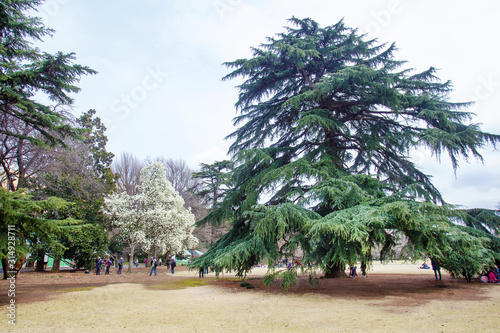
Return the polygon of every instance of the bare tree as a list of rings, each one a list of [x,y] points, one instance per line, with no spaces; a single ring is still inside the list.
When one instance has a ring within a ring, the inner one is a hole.
[[[140,177],[140,170],[144,167],[144,163],[132,154],[125,152],[113,163],[112,167],[113,173],[118,173],[120,177],[117,182],[117,189],[119,193],[124,192],[130,195],[138,194],[136,187],[139,183]]]
[[[20,188],[27,187],[29,179],[44,167],[51,154],[54,149],[46,148],[37,145],[31,140],[27,139],[28,136],[35,137],[37,136],[32,127],[8,115],[1,115],[0,120],[1,128],[9,128],[9,132],[14,134],[0,133],[0,186],[6,188],[11,191],[15,191]]]

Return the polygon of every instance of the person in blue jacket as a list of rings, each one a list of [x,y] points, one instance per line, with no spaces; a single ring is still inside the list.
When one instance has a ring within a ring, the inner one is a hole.
[[[120,275],[121,275],[124,262],[123,258],[120,258],[118,262],[118,269],[117,274]]]
[[[171,265],[170,263],[171,269],[171,273],[174,274],[174,269],[176,266],[176,262],[174,258],[171,259]]]
[[[442,280],[441,279],[441,274],[439,262],[434,258],[431,258],[431,264],[432,268],[434,271],[436,280]],[[439,279],[438,279],[438,275],[439,275]]]
[[[156,269],[158,264],[158,260],[157,262],[156,258],[152,257],[151,267],[150,276],[151,276],[154,271],[154,275],[156,276]]]
[[[99,256],[96,262],[96,275],[100,275],[100,268],[101,270],[102,261],[100,257]]]

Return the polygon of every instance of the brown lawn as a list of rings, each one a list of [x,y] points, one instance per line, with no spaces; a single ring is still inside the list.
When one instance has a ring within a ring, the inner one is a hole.
[[[130,274],[116,275],[116,269],[109,275],[87,275],[82,272],[40,273],[22,273],[16,281],[16,326],[7,323],[8,281],[2,281],[0,299],[3,311],[0,323],[0,331],[27,332],[116,332],[120,331],[135,332],[338,332],[494,332],[500,331],[500,284],[466,283],[464,279],[455,280],[445,273],[441,281],[435,281],[432,270],[418,270],[418,264],[391,263],[387,265],[374,264],[366,277],[335,279],[319,279],[317,288],[310,287],[307,276],[299,277],[299,283],[285,292],[277,285],[268,288],[262,285],[262,276],[267,269],[257,268],[245,279],[255,288],[240,287],[241,282],[228,273],[216,280],[212,274],[200,280],[197,273],[178,266],[173,276],[163,267],[159,267],[157,276],[149,276],[149,268],[137,268]]]

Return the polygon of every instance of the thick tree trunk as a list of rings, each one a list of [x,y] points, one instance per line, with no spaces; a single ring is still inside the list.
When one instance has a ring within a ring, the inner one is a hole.
[[[44,272],[45,270],[46,261],[45,263],[44,261],[45,257],[45,253],[43,250],[39,250],[41,251],[34,252],[32,257],[35,261],[36,259],[35,271],[38,272]]]
[[[42,256],[42,260],[37,260],[36,263],[35,271],[40,272],[44,272],[45,266],[45,261],[44,263],[43,258]]]
[[[324,272],[324,277],[327,278],[344,278],[348,276],[345,272],[345,266],[343,265],[337,265],[331,264],[333,265],[327,265]]]
[[[8,278],[8,274],[7,272],[11,270],[9,269],[8,264],[8,258],[6,257],[1,259],[3,272],[3,278],[4,280]]]
[[[53,265],[50,272],[56,273],[60,271],[60,259],[54,259],[53,264]]]

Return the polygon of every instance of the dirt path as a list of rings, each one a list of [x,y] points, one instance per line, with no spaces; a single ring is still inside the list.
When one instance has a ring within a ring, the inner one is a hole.
[[[80,273],[36,274],[28,273],[18,279],[16,301],[18,305],[16,332],[41,332],[138,331],[219,332],[314,332],[318,331],[377,332],[496,332],[500,324],[500,285],[487,285],[476,282],[468,284],[461,280],[454,280],[445,274],[442,281],[435,281],[431,271],[416,270],[415,265],[375,266],[368,276],[354,279],[319,279],[319,288],[314,289],[309,286],[306,277],[299,279],[299,285],[284,293],[278,286],[269,288],[263,287],[260,277],[265,270],[259,268],[246,280],[256,288],[248,289],[240,287],[241,281],[236,281],[229,275],[217,281],[210,277],[202,280],[194,278],[197,274],[180,269],[173,277],[163,268],[159,270],[157,277],[150,277],[147,269],[136,269],[133,274],[101,276],[85,275]],[[9,327],[4,319],[0,324],[0,331],[6,331]]]

